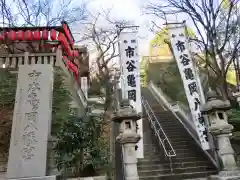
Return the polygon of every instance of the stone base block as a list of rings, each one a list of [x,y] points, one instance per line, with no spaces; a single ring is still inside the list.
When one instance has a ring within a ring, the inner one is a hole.
[[[94,177],[83,177],[79,178],[81,177],[75,178],[69,178],[66,180],[106,180],[106,176],[96,176]]]
[[[7,180],[59,180],[59,176],[44,176],[42,177],[35,177],[23,178],[9,179]]]
[[[217,175],[213,175],[208,178],[210,180],[240,180],[240,171],[238,170],[234,170],[236,171],[222,171]]]

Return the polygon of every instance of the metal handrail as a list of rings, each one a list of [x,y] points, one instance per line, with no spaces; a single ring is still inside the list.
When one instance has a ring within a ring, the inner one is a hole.
[[[161,88],[154,86],[156,85],[152,83],[154,82],[150,82],[149,85],[149,89],[150,91],[158,102],[161,103],[163,103],[167,109],[171,111],[176,118],[180,121],[179,113],[185,118],[184,120],[189,126],[194,133],[194,134],[197,133],[197,132],[194,126],[193,121],[191,121],[192,117],[187,112],[186,108],[187,107],[183,108],[183,104],[181,104],[177,103],[178,107],[179,107],[178,109],[178,113],[174,112],[172,105],[174,103],[170,103],[171,101],[171,100],[161,89]],[[179,108],[182,108],[182,111],[179,111],[180,110]],[[160,102],[159,100],[160,98]]]
[[[156,100],[160,99],[164,104],[166,103],[167,105],[165,106],[169,108],[169,109],[181,124],[182,124],[189,134],[193,139],[196,143],[202,150],[212,162],[214,165],[214,166],[218,168],[218,164],[216,159],[213,158],[211,154],[207,151],[202,149],[202,147],[196,133],[197,133],[195,128],[193,128],[192,123],[190,123],[189,119],[184,119],[180,117],[177,113],[173,111],[171,106],[169,106],[170,103],[166,99],[166,95],[162,92],[160,88],[156,88],[156,86],[151,82],[149,83],[150,87],[149,90],[150,90],[152,94],[154,94],[156,93],[158,98]],[[156,97],[155,95],[154,97]]]
[[[142,103],[145,110],[153,128],[164,150],[166,156],[168,157],[172,157],[176,156],[176,153],[169,140],[164,131],[155,114],[152,109],[147,100],[144,100],[143,96],[142,99]],[[165,145],[169,145],[168,146],[169,149],[165,148],[168,147]],[[159,137],[162,135],[164,137]]]

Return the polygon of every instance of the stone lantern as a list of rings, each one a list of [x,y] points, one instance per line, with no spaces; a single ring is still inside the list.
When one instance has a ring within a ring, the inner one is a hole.
[[[135,110],[131,107],[128,100],[123,100],[120,105],[120,108],[114,114],[112,118],[113,121],[120,123],[120,129],[119,134],[116,139],[122,145],[123,149],[123,159],[125,174],[125,179],[128,180],[139,180],[137,168],[137,160],[136,156],[135,147],[136,143],[140,140],[141,136],[136,133],[136,121],[140,119],[141,119],[141,115],[137,114]]]
[[[209,118],[209,128],[210,132],[216,135],[216,134],[220,133],[220,129],[221,129],[223,125],[226,129],[225,125],[226,126],[231,129],[230,131],[230,133],[233,127],[232,125],[228,124],[228,118],[226,112],[226,111],[230,109],[230,105],[229,101],[222,101],[216,93],[217,92],[211,91],[208,92],[206,96],[206,104],[204,105],[203,106],[201,110],[202,114],[206,114]]]
[[[235,178],[240,179],[240,175],[238,171],[237,172],[237,167],[234,155],[234,151],[232,148],[230,141],[230,137],[233,129],[232,125],[228,124],[228,117],[226,111],[230,109],[230,105],[229,101],[222,101],[216,93],[216,92],[210,90],[207,94],[206,97],[206,104],[202,106],[201,110],[202,114],[204,114],[208,116],[209,122],[209,132],[216,138],[218,147],[218,154],[221,160],[223,167],[223,171],[220,172],[218,176],[215,176],[211,178],[214,179],[228,179]]]

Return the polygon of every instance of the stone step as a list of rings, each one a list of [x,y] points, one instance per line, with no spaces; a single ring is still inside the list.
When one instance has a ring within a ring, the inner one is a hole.
[[[176,136],[174,137],[182,137],[182,135],[185,139],[185,137],[189,137],[187,133],[184,129],[180,128],[177,129],[172,131],[164,131],[167,135],[172,137]],[[162,129],[164,130],[164,128]]]
[[[146,153],[150,153],[148,152],[152,153],[153,151],[153,153],[158,152],[160,148],[158,147],[151,147],[147,148],[149,147],[144,147],[144,155]]]
[[[189,151],[189,149],[187,148],[178,148],[176,149],[175,150],[175,151],[178,155],[180,152],[180,154],[184,153],[188,153]]]
[[[181,135],[180,138],[181,136],[185,137],[189,137],[187,131],[184,129],[180,127],[176,127],[172,129],[167,129],[167,128],[162,126],[164,132],[168,132],[173,134],[177,134]]]
[[[193,162],[198,161],[205,161],[205,163],[208,163],[208,161],[199,157],[171,157],[171,162],[174,163],[182,163],[183,167],[185,163]],[[162,161],[167,162],[169,162],[169,158],[167,157],[164,159],[156,159],[158,158],[152,159],[138,159],[138,164],[144,164],[148,165],[155,164],[160,164],[164,162]]]
[[[143,144],[143,145],[145,149],[156,148],[158,146],[155,144]]]
[[[145,135],[150,136],[148,137],[154,140],[150,142],[156,142],[156,146],[152,145],[144,145],[144,159],[138,159],[138,168],[140,176],[140,179],[145,180],[149,179],[150,180],[181,180],[190,178],[193,179],[200,178],[204,178],[211,174],[217,174],[213,165],[199,148],[180,122],[176,118],[172,113],[168,111],[164,111],[160,106],[156,106],[153,110],[159,122],[171,144],[176,153],[176,157],[172,157],[170,159],[164,155],[163,149],[153,129],[149,129]],[[150,106],[154,102],[154,97],[150,94],[148,94],[149,99],[153,99],[153,101],[149,101]],[[145,123],[148,123],[147,128],[149,128],[150,122],[146,119]],[[173,170],[173,173],[171,173],[171,166]],[[171,159],[172,164],[169,164]],[[148,98],[144,96],[147,101]],[[156,105],[156,99],[155,102]]]
[[[197,156],[188,157],[174,156],[176,157],[171,157],[171,160],[173,163],[178,162],[183,162],[181,163],[190,162],[198,161],[202,160],[202,157],[201,156],[197,157]]]
[[[174,149],[176,154],[176,156],[186,157],[191,156],[199,156],[199,152],[191,151],[188,150],[190,149]],[[144,152],[144,158],[147,158],[145,159],[155,157],[157,158],[158,157],[163,157],[165,156],[164,151],[163,153],[160,149],[159,151],[153,152]]]
[[[149,153],[148,154],[144,154],[144,158],[142,159],[160,159],[165,157],[165,155],[163,154],[151,153],[153,154]]]
[[[168,159],[167,155],[166,157],[165,154],[155,153],[145,153],[144,156],[143,160],[144,159],[148,160],[157,159]],[[195,157],[199,157],[199,154],[198,154],[194,152],[187,152],[179,153],[175,152],[176,154],[176,156],[172,157],[172,159],[176,158],[180,158]],[[201,156],[200,156],[201,158],[203,157]]]
[[[190,153],[193,148],[192,146],[188,144],[185,144],[181,143],[183,144],[179,143],[175,144],[176,143],[173,143],[171,144],[174,150],[177,151],[179,149],[188,149]],[[199,153],[199,150],[198,151]]]
[[[188,146],[191,142],[192,144],[192,140],[188,139],[177,140],[173,139],[169,139],[169,142],[172,144],[176,144],[174,145],[181,144],[188,144]]]
[[[204,172],[199,172],[189,173],[173,174],[169,174],[153,176],[152,175],[150,176],[143,176],[138,179],[142,180],[183,180],[189,178],[195,179],[201,177],[201,178],[204,177],[208,177],[209,175],[218,174],[214,171],[206,171]]]
[[[173,143],[171,144],[174,150],[176,151],[178,149],[189,149],[190,152],[192,149],[192,147],[188,144],[180,144],[182,143],[175,144]]]
[[[191,150],[194,146],[195,149],[193,142],[189,141],[176,141],[169,139],[171,140],[169,140],[174,150],[177,149],[179,149],[179,147],[185,147],[186,150],[187,149]],[[184,149],[185,148],[181,148],[182,149]]]
[[[157,176],[158,175],[162,175],[174,173],[175,174],[190,173],[199,172],[212,171],[216,170],[214,168],[210,168],[207,166],[194,166],[192,167],[178,168],[174,168],[173,167],[172,172],[170,168],[166,169],[160,169],[144,170],[139,170],[139,176],[149,176],[153,175]]]
[[[183,138],[190,138],[186,136],[186,133],[180,132],[169,132],[165,131],[165,133],[169,140],[170,139],[175,139],[180,137]]]
[[[165,124],[179,126],[182,124],[177,120],[175,118],[177,117],[173,116],[174,117],[163,115],[159,115],[155,113],[155,115],[158,120],[160,124]]]
[[[166,133],[167,132],[172,132],[170,133],[174,132],[174,134],[180,134],[185,135],[182,137],[187,137],[185,138],[189,137],[187,133],[186,135],[186,131],[180,127],[166,127],[162,126],[163,131]],[[156,133],[155,132],[153,128],[152,129],[152,134]]]
[[[153,149],[153,151],[159,147],[156,146],[144,146],[143,149],[144,147],[144,151],[152,151]]]
[[[192,148],[194,144],[195,147],[194,141],[193,143],[191,140],[179,141],[177,141],[173,140],[175,139],[170,138],[169,140],[172,146],[177,146],[175,147],[186,145],[188,146],[188,150],[191,146]]]
[[[154,111],[153,109],[153,111],[156,117],[159,117],[157,118],[167,120],[172,121],[170,120],[174,121],[175,119],[174,120],[175,116],[169,111],[160,111],[160,112],[157,110]]]
[[[191,152],[183,152],[179,153],[175,151],[176,152],[176,156],[179,157],[195,157],[200,155],[202,158],[201,154],[199,154],[195,152],[189,151]]]
[[[164,131],[173,132],[184,134],[186,135],[183,137],[188,137],[188,134],[185,133],[187,133],[185,129],[183,127],[177,126],[170,127],[170,124],[169,126],[161,125]]]
[[[165,125],[161,125],[163,130],[166,132],[172,132],[185,133],[185,130],[182,129],[182,127],[176,126],[172,126],[166,127]],[[187,137],[186,135],[185,137]]]
[[[158,119],[159,124],[163,127],[165,128],[178,127],[182,127],[182,125],[177,123],[178,122],[169,122],[161,121],[161,119]]]
[[[163,116],[167,117],[171,117],[171,118],[175,117],[172,113],[172,112],[167,110],[167,111],[162,110],[158,111],[159,109],[156,108],[154,112],[155,112],[155,115],[160,115],[162,117]]]
[[[191,167],[206,166],[210,166],[211,168],[211,164],[209,162],[203,161],[196,161],[192,162],[178,162],[172,163],[172,168],[186,168]],[[170,168],[170,164],[169,161],[165,163],[151,164],[146,164],[145,162],[143,163],[138,163],[138,168],[139,170],[143,170],[160,169],[168,169]]]
[[[179,138],[184,139],[191,140],[190,135],[189,137],[187,133],[186,135],[187,132],[182,131],[184,130],[176,131],[167,131],[163,129],[163,130],[166,135],[168,139],[175,139]],[[156,132],[155,134],[154,130],[151,134],[152,136],[156,136]]]

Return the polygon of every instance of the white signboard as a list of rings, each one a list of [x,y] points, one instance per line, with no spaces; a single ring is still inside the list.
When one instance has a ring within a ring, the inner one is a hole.
[[[81,77],[81,88],[86,98],[87,100],[88,98],[88,78],[86,77]]]
[[[10,179],[14,179],[32,177],[41,177],[46,175],[46,166],[47,150],[48,138],[51,126],[52,108],[53,75],[53,67],[49,65],[36,64],[38,65],[20,65],[19,69],[16,94],[14,112],[12,129],[10,146],[8,163],[7,176]]]
[[[189,46],[185,33],[185,27],[183,24],[179,25],[173,24],[175,25],[170,25],[168,26],[169,32],[169,34],[175,58],[176,59],[183,83],[185,91],[188,101],[191,112],[197,132],[203,149],[206,150],[210,148],[208,140],[208,132],[206,126],[205,121],[200,111],[201,100],[200,95],[200,90],[199,85],[197,81],[196,75],[192,61],[191,55],[189,50]]]
[[[141,94],[140,73],[140,62],[139,60],[138,49],[137,32],[121,32],[119,38],[120,42],[119,44],[121,60],[121,71],[122,69],[121,76],[122,83],[121,85],[123,94],[123,98],[126,98],[130,100],[130,104],[135,108],[138,113],[142,112],[141,99]],[[141,140],[137,143],[136,148],[136,154],[137,158],[142,158],[144,157],[143,152],[143,138],[142,119],[141,119],[137,121],[137,133],[141,136]]]

